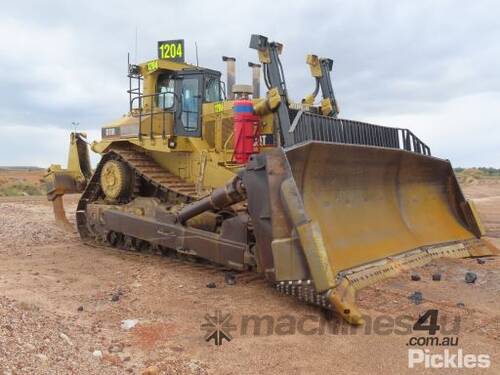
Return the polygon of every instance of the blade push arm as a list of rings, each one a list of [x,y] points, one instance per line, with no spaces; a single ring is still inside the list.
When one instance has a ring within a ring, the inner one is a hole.
[[[304,103],[312,105],[320,88],[321,90],[323,99],[321,102],[321,110],[323,115],[330,116],[335,118],[338,116],[339,112],[338,106],[335,97],[330,73],[332,70],[333,60],[328,58],[319,58],[315,55],[307,55],[306,61],[310,68],[312,76],[316,79],[316,86],[315,90],[312,94],[305,98]]]
[[[282,141],[282,146],[288,146],[293,144],[293,133],[289,133],[291,125],[290,116],[288,112],[288,96],[283,69],[279,56],[284,46],[280,43],[274,42],[269,42],[267,37],[260,35],[253,34],[251,37],[250,48],[258,50],[259,59],[263,66],[264,81],[269,91],[267,100],[269,109],[274,110],[273,106],[276,106],[276,112],[278,116]],[[276,102],[279,95],[279,103]]]

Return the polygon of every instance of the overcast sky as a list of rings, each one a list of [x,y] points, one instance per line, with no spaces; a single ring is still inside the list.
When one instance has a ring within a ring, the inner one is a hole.
[[[262,34],[285,45],[282,58],[291,97],[298,100],[314,89],[305,60],[306,54],[311,53],[334,59],[333,84],[343,117],[387,125],[409,128],[430,146],[435,155],[450,159],[455,166],[500,166],[500,4],[496,1],[269,1],[132,1],[44,1],[3,1],[0,17],[0,165],[36,165],[45,167],[52,163],[65,163],[71,122],[80,122],[80,131],[88,131],[92,139],[99,137],[99,128],[107,122],[123,115],[128,107],[126,68],[127,51],[140,62],[156,57],[156,40],[185,38],[187,61],[195,62],[194,42],[198,44],[200,65],[226,72],[221,55],[237,57],[237,83],[251,83],[251,74],[246,62],[257,61],[256,51],[247,48],[251,33]],[[136,28],[138,32],[138,47],[136,52]]]

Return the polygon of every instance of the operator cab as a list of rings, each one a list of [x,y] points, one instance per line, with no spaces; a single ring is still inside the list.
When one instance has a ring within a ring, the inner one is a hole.
[[[142,93],[138,95],[132,89],[131,102],[130,106],[131,110],[140,110],[142,116],[162,116],[168,112],[174,115],[174,133],[178,136],[201,137],[201,115],[203,103],[218,102],[223,100],[221,80],[221,72],[204,68],[190,67],[180,70],[156,69],[154,81],[145,82],[144,92],[149,94],[142,95]]]
[[[146,133],[150,135],[161,133],[165,136],[165,128],[168,128],[167,135],[173,133],[177,136],[201,137],[201,115],[203,103],[218,102],[222,100],[221,72],[188,64],[184,60],[184,40],[173,40],[168,41],[158,42],[158,59],[147,62],[140,65],[129,65],[129,78],[130,112],[133,117],[139,118],[139,137]],[[150,125],[145,124],[148,120]]]
[[[202,103],[217,102],[222,100],[221,81],[221,73],[210,69],[197,69],[187,69],[174,73],[173,78],[175,82],[175,86],[174,90],[176,97],[180,98],[180,116],[177,116],[177,120],[175,124],[175,131],[176,135],[195,137],[201,137],[201,121]]]

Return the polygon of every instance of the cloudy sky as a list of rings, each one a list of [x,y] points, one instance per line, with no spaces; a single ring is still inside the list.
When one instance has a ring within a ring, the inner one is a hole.
[[[138,1],[3,1],[0,17],[0,165],[36,165],[44,167],[52,163],[65,163],[68,135],[75,121],[96,140],[101,125],[124,114],[128,107],[126,68],[127,52],[141,61],[156,57],[156,40],[185,38],[187,61],[195,62],[194,42],[198,44],[200,65],[225,71],[221,55],[237,57],[237,82],[249,83],[251,77],[247,62],[257,60],[255,51],[248,48],[250,34],[258,33],[284,43],[283,63],[291,96],[298,101],[314,88],[305,61],[305,54],[313,53],[334,59],[334,86],[343,117],[387,125],[409,128],[430,146],[435,155],[450,159],[455,166],[500,166],[500,4],[495,1],[314,1],[282,1],[256,0],[249,2],[188,0]]]

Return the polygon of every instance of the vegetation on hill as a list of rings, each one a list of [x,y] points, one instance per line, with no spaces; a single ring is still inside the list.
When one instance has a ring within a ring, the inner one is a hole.
[[[11,196],[22,196],[41,195],[45,194],[45,189],[42,181],[44,173],[44,170],[36,167],[0,167],[0,197]]]
[[[5,196],[24,196],[41,195],[45,194],[43,187],[39,184],[35,184],[27,182],[20,181],[11,184],[7,184],[0,187],[0,197]]]
[[[0,166],[0,171],[25,171],[29,172],[34,171],[44,171],[45,169],[46,168],[42,168],[33,166]]]
[[[459,167],[454,169],[456,173],[460,173],[473,174],[479,176],[500,176],[500,169],[489,167],[467,168],[463,168]]]
[[[476,182],[480,180],[500,180],[500,169],[490,167],[486,168],[487,167],[471,168],[459,168],[454,168],[458,181],[462,184],[471,184]]]

